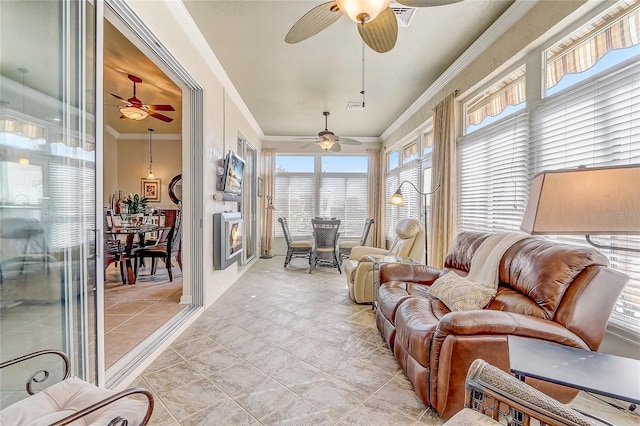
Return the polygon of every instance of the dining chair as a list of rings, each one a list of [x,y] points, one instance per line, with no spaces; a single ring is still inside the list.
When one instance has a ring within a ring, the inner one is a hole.
[[[337,253],[337,243],[339,235],[339,229],[341,221],[337,219],[324,220],[320,219],[312,219],[312,224],[315,246],[312,253],[311,266],[313,270],[319,264],[327,264],[338,269],[341,274],[340,264]]]
[[[148,257],[152,258],[151,275],[155,275],[157,268],[157,264],[158,258],[165,263],[169,277],[169,282],[173,281],[172,265],[171,258],[175,256],[179,267],[181,271],[182,269],[180,250],[182,231],[181,227],[182,223],[182,214],[179,212],[177,213],[173,227],[168,232],[166,240],[166,244],[160,244],[160,240],[156,245],[141,247],[133,251],[136,258],[135,267],[135,274],[137,278],[138,270],[142,263],[142,259]]]
[[[278,220],[282,226],[283,232],[287,246],[287,252],[285,258],[284,267],[286,268],[292,259],[293,258],[305,258],[309,260],[309,274],[312,270],[312,265],[311,263],[313,247],[313,242],[306,240],[293,240],[291,236],[286,218],[280,217]]]
[[[360,246],[365,246],[368,236],[370,229],[374,222],[374,219],[370,218],[366,218],[363,230],[362,235],[359,241],[339,241],[339,256],[341,261],[350,256],[351,250],[353,247]]]

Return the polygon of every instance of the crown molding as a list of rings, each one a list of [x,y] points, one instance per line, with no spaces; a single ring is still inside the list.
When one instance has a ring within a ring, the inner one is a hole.
[[[145,140],[149,138],[149,133],[120,133],[111,126],[106,123],[104,127],[106,132],[118,140]],[[159,140],[180,141],[182,140],[182,134],[154,134],[153,139],[155,141]]]
[[[264,133],[253,115],[245,103],[218,59],[193,19],[182,2],[173,0],[163,0],[167,8],[198,51],[199,51],[206,63],[226,90],[225,91],[236,105],[251,127],[260,139],[264,138]]]
[[[308,134],[307,136],[265,136],[261,139],[266,142],[305,142],[300,138],[309,139],[307,142],[315,142],[309,138]],[[363,143],[378,143],[383,141],[378,137],[349,137],[349,139],[353,139],[359,141]]]
[[[408,120],[431,99],[435,96],[461,72],[465,68],[470,65],[471,62],[477,58],[508,29],[524,16],[531,8],[537,4],[539,0],[517,0],[461,55],[443,74],[441,74],[435,81],[416,101],[391,124],[382,134],[380,138],[384,140],[390,137],[392,133],[399,129],[402,124]]]

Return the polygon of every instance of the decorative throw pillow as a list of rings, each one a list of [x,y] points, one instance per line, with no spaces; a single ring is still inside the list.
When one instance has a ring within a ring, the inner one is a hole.
[[[484,308],[496,294],[496,290],[489,288],[458,275],[455,272],[451,271],[434,281],[430,288],[430,294],[442,301],[451,311],[455,311],[478,310]]]

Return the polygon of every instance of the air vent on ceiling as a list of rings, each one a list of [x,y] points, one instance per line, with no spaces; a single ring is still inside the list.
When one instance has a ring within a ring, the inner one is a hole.
[[[396,4],[390,6],[396,15],[398,22],[398,27],[409,27],[409,26],[417,8],[408,7]]]
[[[363,110],[364,108],[363,103],[361,102],[349,102],[346,109],[349,111],[350,110]]]

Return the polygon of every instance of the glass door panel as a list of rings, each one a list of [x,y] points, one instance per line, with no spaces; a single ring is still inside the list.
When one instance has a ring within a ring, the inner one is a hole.
[[[95,371],[90,371],[90,341],[93,337],[93,290],[95,283],[95,98],[95,10],[89,2],[43,1],[0,1],[0,146],[0,361],[41,349],[59,349],[68,353],[72,362],[72,374],[94,381]],[[13,369],[0,375],[1,408],[25,396],[23,373]]]

